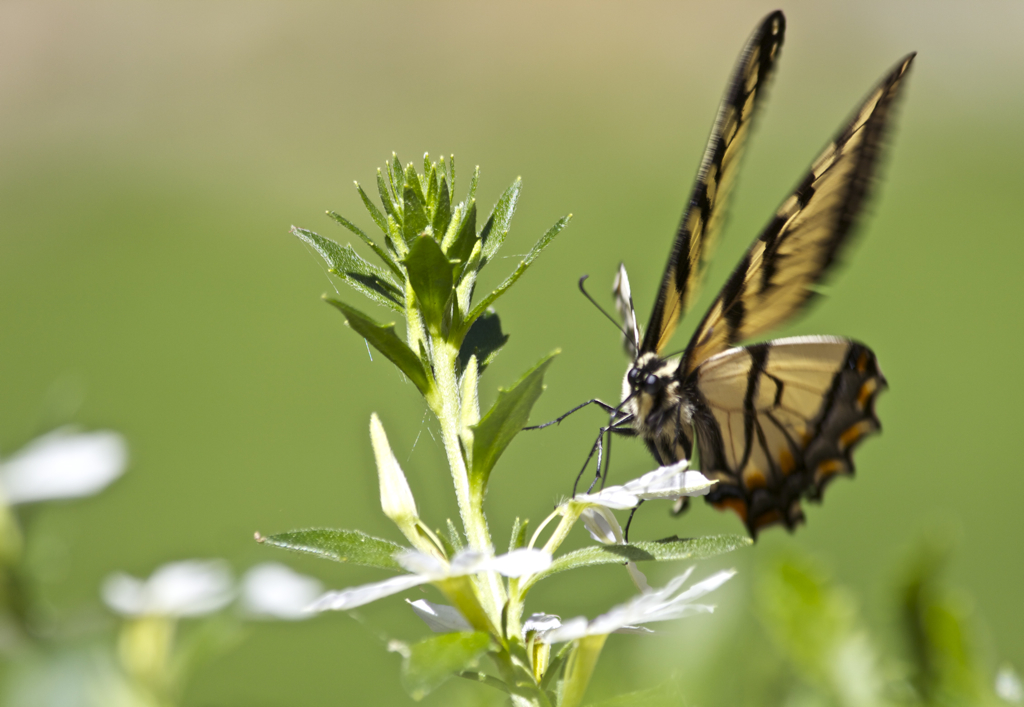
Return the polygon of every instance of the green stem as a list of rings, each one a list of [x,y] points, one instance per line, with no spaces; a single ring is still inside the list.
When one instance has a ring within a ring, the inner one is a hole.
[[[459,433],[461,410],[459,387],[456,372],[458,349],[447,342],[434,341],[434,363],[438,397],[434,411],[440,424],[443,442],[450,467],[461,517],[469,545],[472,549],[492,554],[493,546],[482,505],[474,502],[470,487],[469,475],[461,447]],[[481,603],[496,627],[501,625],[501,611],[506,599],[505,589],[497,573],[487,572],[479,576],[479,583]]]

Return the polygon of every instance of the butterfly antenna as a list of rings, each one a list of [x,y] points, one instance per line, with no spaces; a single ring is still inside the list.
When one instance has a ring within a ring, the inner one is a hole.
[[[615,318],[610,315],[585,289],[584,282],[588,279],[589,275],[583,275],[580,279],[578,285],[581,292],[615,327],[625,338],[630,338],[628,332],[617,322]]]

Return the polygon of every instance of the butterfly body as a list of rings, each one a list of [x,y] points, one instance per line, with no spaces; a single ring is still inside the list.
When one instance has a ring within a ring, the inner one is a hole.
[[[874,410],[875,397],[887,386],[872,350],[856,341],[838,337],[798,337],[737,346],[787,321],[804,308],[842,255],[873,184],[891,108],[914,55],[908,55],[884,77],[817,159],[741,259],[697,327],[680,358],[663,358],[662,353],[692,300],[721,225],[745,141],[781,48],[785,24],[781,11],[764,18],[742,52],[725,95],[662,278],[653,312],[645,331],[638,326],[625,268],[621,266],[615,286],[617,308],[626,320],[625,343],[632,360],[623,381],[622,402],[612,412],[606,431],[641,437],[662,466],[699,454],[701,471],[717,482],[706,498],[715,507],[736,511],[753,537],[764,527],[779,523],[791,530],[804,520],[800,499],[819,500],[826,485],[837,476],[853,473],[852,451],[865,436],[881,429]]]

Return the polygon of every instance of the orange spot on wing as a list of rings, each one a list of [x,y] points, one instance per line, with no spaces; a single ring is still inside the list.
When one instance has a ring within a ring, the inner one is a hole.
[[[743,499],[737,498],[726,498],[719,502],[713,504],[717,509],[722,510],[728,509],[734,511],[744,523],[746,523],[747,517],[747,504]]]
[[[862,373],[866,372],[869,359],[869,355],[867,351],[863,351],[858,358],[857,365],[857,370]]]
[[[782,516],[779,510],[775,509],[772,509],[760,515],[754,522],[755,528],[759,530],[765,527],[778,523],[782,521]]]
[[[742,476],[743,482],[747,489],[762,488],[767,487],[767,482],[764,473],[760,470],[754,467],[749,467],[743,472]]]
[[[788,449],[783,449],[779,454],[778,462],[782,475],[789,475],[795,467],[795,462],[791,453]]]
[[[858,409],[863,410],[866,406],[871,397],[876,391],[878,387],[878,382],[876,378],[871,378],[862,385],[858,394],[857,403]]]
[[[814,479],[816,484],[820,484],[826,478],[835,474],[845,471],[845,462],[840,459],[829,459],[821,462],[816,469]]]
[[[841,434],[838,441],[840,450],[844,451],[859,440],[863,436],[871,431],[872,425],[871,420],[863,420],[850,427]]]

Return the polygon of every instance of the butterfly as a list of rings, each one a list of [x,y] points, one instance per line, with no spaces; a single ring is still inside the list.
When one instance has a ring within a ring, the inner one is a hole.
[[[612,415],[595,444],[601,478],[602,435],[614,433],[640,437],[661,466],[693,457],[696,447],[702,473],[716,482],[705,499],[717,508],[734,510],[754,539],[763,528],[779,523],[791,530],[804,521],[801,499],[819,501],[829,481],[853,473],[852,451],[867,435],[880,430],[874,400],[887,385],[873,351],[861,343],[840,337],[806,336],[738,346],[788,321],[807,306],[849,242],[873,184],[895,100],[915,54],[909,54],[884,76],[821,154],[743,256],[698,325],[680,358],[663,358],[663,352],[696,293],[723,219],[749,132],[777,62],[785,30],[784,14],[775,11],[761,22],[742,51],[722,101],[689,199],[680,223],[647,327],[642,332],[637,322],[625,268],[621,266],[615,283],[616,306],[627,322],[622,332],[632,360],[624,379],[622,402],[614,407],[595,400]]]

